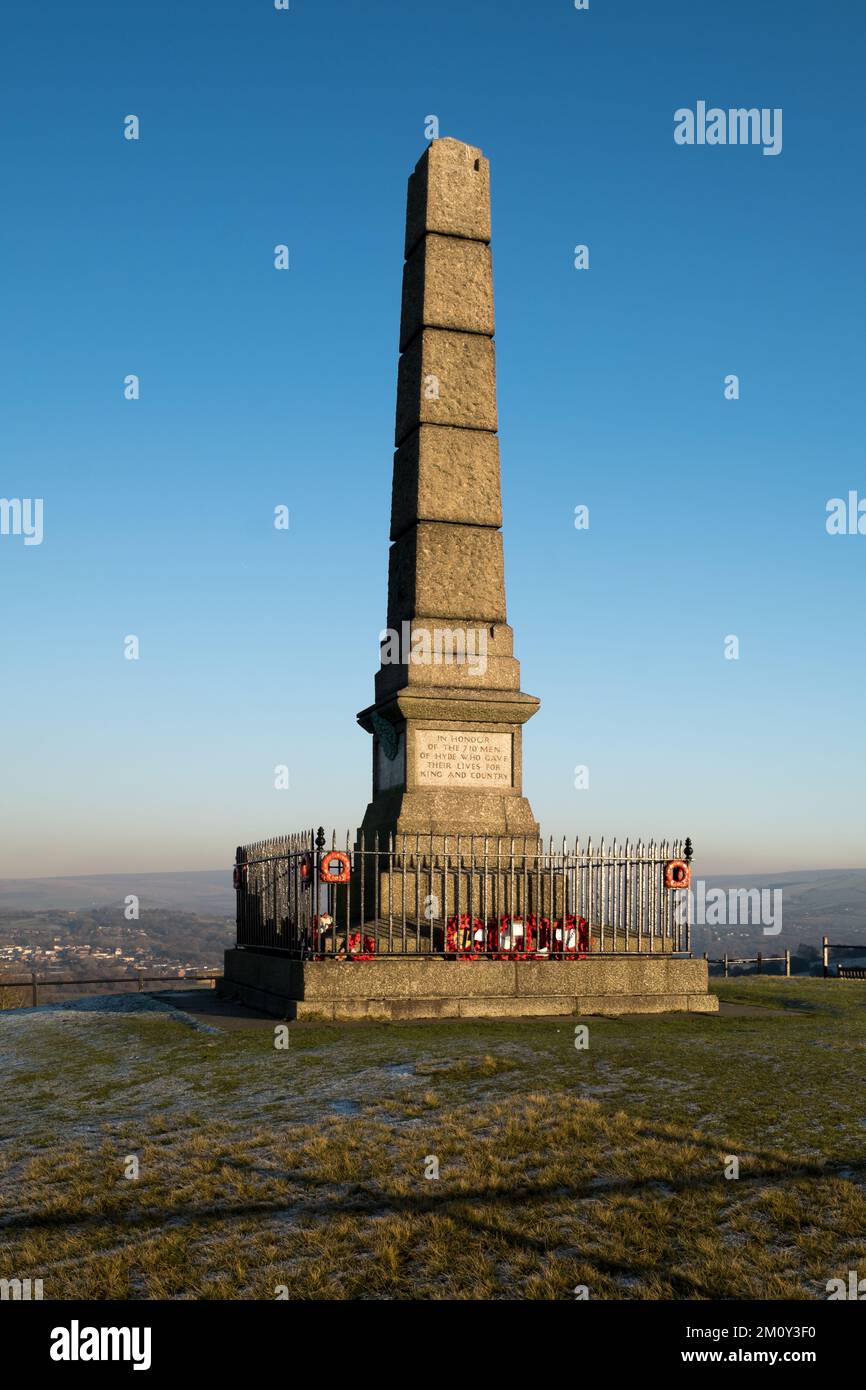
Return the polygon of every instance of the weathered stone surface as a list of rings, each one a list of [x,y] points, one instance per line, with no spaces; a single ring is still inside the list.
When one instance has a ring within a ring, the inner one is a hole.
[[[405,688],[397,692],[391,703],[397,708],[401,717],[416,727],[423,727],[420,721],[427,721],[429,727],[438,727],[445,723],[457,727],[483,725],[503,729],[524,724],[537,712],[539,700],[523,691],[500,690],[484,687],[468,690],[453,685],[437,687]]]
[[[498,528],[502,525],[499,448],[497,436],[490,432],[425,424],[411,433],[395,454],[393,470],[391,540],[396,539],[415,522],[424,520],[467,523]]]
[[[556,1016],[571,1015],[575,1013],[575,1001],[571,998],[556,999],[549,996],[542,1000],[535,1000],[523,998],[494,997],[488,998],[469,997],[457,999],[459,1016],[463,1018]]]
[[[400,344],[401,352],[423,327],[436,327],[493,336],[494,318],[491,253],[489,246],[481,242],[432,234],[421,239],[404,266]]]
[[[331,961],[291,961],[248,950],[226,951],[225,975],[219,991],[226,997],[237,997],[278,1017],[377,1018],[516,1016],[580,1014],[619,1014],[669,1011],[716,1012],[718,999],[707,993],[707,967],[704,961],[664,958],[601,958],[564,962],[458,961],[424,957],[390,958],[360,963]]]
[[[660,954],[656,956],[631,957],[601,956],[583,961],[550,962],[546,961],[516,962],[518,992],[536,995],[567,992],[601,994],[638,994],[707,992],[707,963],[702,960],[686,960]],[[552,974],[550,968],[556,965],[556,972]]]
[[[465,690],[490,689],[518,692],[520,684],[520,667],[513,655],[512,631],[506,624],[462,623],[459,627],[449,629],[440,618],[423,615],[411,619],[408,640],[403,641],[404,628],[400,629],[400,648],[406,647],[410,660],[405,664],[385,660],[375,679],[376,703],[381,704],[405,686],[435,688],[444,684]],[[447,661],[449,631],[454,633],[458,658],[461,637],[466,659]],[[412,634],[423,637],[423,646],[414,645]],[[428,662],[423,659],[429,647],[434,658]],[[383,655],[389,649],[383,644]],[[437,660],[437,650],[443,659]]]
[[[424,328],[414,339],[402,356],[399,363],[395,442],[398,446],[420,424],[426,423],[492,431],[497,430],[497,421],[494,348],[492,340],[482,335]]]
[[[409,256],[420,237],[430,232],[490,242],[490,196],[489,163],[483,156],[481,150],[451,138],[432,141],[421,157],[408,181],[405,256]]]
[[[654,1014],[676,1012],[716,1013],[719,1004],[712,994],[703,997],[673,993],[653,995],[556,997],[551,995],[538,999],[511,997],[394,1000],[388,999],[307,1004],[303,1002],[264,1010],[278,1017],[315,1021],[373,1021],[442,1018],[495,1018],[624,1016],[630,1014]],[[253,1007],[262,1007],[250,996],[245,1001]]]
[[[493,624],[505,622],[504,564],[501,533],[491,528],[449,525],[436,522],[422,522],[405,534],[391,546],[389,569],[388,627],[396,629],[402,621],[418,613],[433,614],[440,618],[471,623],[480,620]]]
[[[579,995],[574,998],[575,1014],[586,1016],[592,1015],[613,1016],[632,1014],[679,1012],[690,1012],[693,996],[681,993],[637,994],[615,994]]]
[[[711,1013],[715,1013],[719,1011],[719,1001],[718,996],[708,993],[704,994],[690,994],[688,997],[688,1012]]]
[[[399,792],[389,791],[375,797],[368,807],[363,826],[365,835],[386,834],[395,828],[397,834],[430,836],[483,835],[516,837],[531,836],[538,837],[539,827],[528,802],[517,787],[485,791],[434,787]],[[449,905],[453,902],[453,887],[449,880],[444,901]]]

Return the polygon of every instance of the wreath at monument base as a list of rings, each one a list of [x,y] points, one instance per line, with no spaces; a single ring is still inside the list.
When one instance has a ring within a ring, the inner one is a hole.
[[[362,935],[359,930],[350,934],[348,938],[347,949],[349,958],[356,961],[374,960],[376,948],[375,938],[369,935]]]
[[[531,914],[521,917],[505,914],[488,922],[470,914],[459,914],[447,919],[445,935],[445,957],[460,960],[492,959],[513,961],[585,959],[592,945],[587,918],[569,914],[564,918],[551,919]],[[355,961],[375,960],[377,945],[374,937],[357,930],[349,934],[344,955],[339,957]]]
[[[506,914],[485,924],[483,920],[468,913],[451,916],[446,922],[445,955],[462,960],[484,959],[511,960],[583,959],[591,948],[588,919],[570,914],[554,920],[534,914],[518,917]]]

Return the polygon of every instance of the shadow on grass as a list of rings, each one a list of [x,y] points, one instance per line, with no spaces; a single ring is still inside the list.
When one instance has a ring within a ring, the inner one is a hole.
[[[725,1181],[720,1171],[679,1179],[665,1171],[593,1186],[591,1177],[584,1184],[534,1183],[510,1187],[480,1186],[451,1193],[441,1189],[435,1194],[387,1195],[378,1190],[350,1180],[353,1192],[341,1194],[339,1203],[304,1199],[304,1188],[313,1200],[319,1192],[348,1185],[332,1179],[315,1179],[307,1173],[264,1168],[228,1158],[221,1163],[244,1174],[253,1173],[303,1190],[298,1197],[254,1201],[235,1206],[211,1204],[183,1209],[184,1225],[201,1226],[253,1216],[284,1215],[289,1207],[297,1208],[297,1220],[353,1215],[362,1216],[445,1214],[468,1204],[508,1204],[520,1208],[562,1198],[579,1202],[590,1199],[637,1196],[649,1190],[656,1196],[661,1185],[672,1197],[713,1188]],[[103,1227],[161,1226],[177,1220],[177,1212],[168,1207],[152,1208],[138,1206],[134,1212],[29,1215],[21,1214],[0,1220],[0,1231]],[[778,1156],[741,1175],[736,1187],[739,1193],[754,1185],[781,1185],[798,1180],[843,1178],[861,1184],[866,1176],[866,1164],[790,1163]],[[670,1142],[672,1137],[648,1129],[637,1131],[642,1137]],[[515,1235],[515,1240],[524,1240],[528,1248],[545,1248],[543,1242]],[[718,1153],[719,1144],[707,1141],[705,1146]]]

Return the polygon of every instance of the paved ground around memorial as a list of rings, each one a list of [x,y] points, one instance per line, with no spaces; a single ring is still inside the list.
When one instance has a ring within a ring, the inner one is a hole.
[[[295,1298],[516,1297],[571,1299],[580,1285],[594,1298],[824,1298],[827,1280],[866,1268],[865,1098],[866,988],[861,982],[748,979],[716,983],[731,1011],[721,1014],[586,1020],[589,1047],[575,1048],[575,1020],[290,1026],[287,1050],[274,1048],[274,1023],[240,1010],[212,1014],[202,997],[190,1001],[197,1017],[155,998],[123,996],[0,1014],[0,1042],[5,1082],[0,1110],[0,1277],[43,1278],[46,1298],[275,1297],[280,1288]],[[724,1177],[730,1155],[739,1158],[739,1179]],[[132,1156],[139,1162],[139,1177],[125,1177]]]

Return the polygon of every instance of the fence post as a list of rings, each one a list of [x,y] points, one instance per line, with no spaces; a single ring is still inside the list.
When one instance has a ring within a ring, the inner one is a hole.
[[[724,978],[728,978],[729,974],[728,955],[726,951],[723,960],[723,972]]]
[[[828,975],[829,960],[828,939],[826,935],[822,937],[822,957],[823,977],[827,979]]]
[[[686,940],[685,947],[687,952],[691,951],[690,893],[690,887],[686,891]],[[694,853],[691,839],[687,835],[684,845],[684,857],[689,868],[689,876],[690,878],[691,866]]]
[[[785,953],[785,976],[790,978],[791,972],[791,957],[790,948],[786,948]]]
[[[762,954],[758,951],[756,958],[756,973],[759,974],[761,973],[762,961]]]
[[[142,992],[142,976],[139,974],[137,978],[137,984],[138,992]]]
[[[32,970],[31,975],[32,1007],[37,1007],[38,1003],[38,982],[36,972]]]

